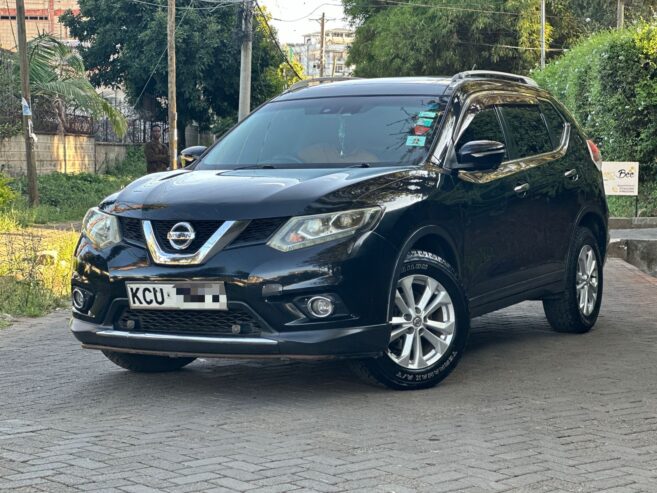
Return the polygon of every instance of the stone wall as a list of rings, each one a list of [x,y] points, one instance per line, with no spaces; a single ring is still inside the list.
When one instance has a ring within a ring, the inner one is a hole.
[[[108,143],[97,143],[94,138],[89,136],[71,135],[66,136],[38,134],[35,146],[35,157],[37,172],[41,174],[57,171],[63,173],[100,172],[125,157],[128,145]],[[0,170],[12,176],[18,176],[26,174],[24,140],[22,135],[0,140]]]

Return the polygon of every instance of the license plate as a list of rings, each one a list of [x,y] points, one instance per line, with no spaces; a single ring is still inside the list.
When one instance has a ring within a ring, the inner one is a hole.
[[[178,310],[182,309],[203,310],[228,310],[224,282],[186,282],[164,283],[126,283],[130,308],[135,309],[149,309]]]

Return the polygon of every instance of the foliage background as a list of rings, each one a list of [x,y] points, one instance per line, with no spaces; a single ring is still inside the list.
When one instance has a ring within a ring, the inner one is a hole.
[[[74,37],[80,41],[80,51],[95,86],[113,87],[119,85],[124,87],[130,101],[141,114],[155,120],[166,121],[167,77],[166,49],[167,21],[166,0],[154,0],[142,3],[125,0],[79,0],[80,13],[75,15],[69,11],[60,18]],[[203,131],[223,119],[236,120],[239,95],[239,70],[242,10],[234,4],[214,6],[210,3],[192,0],[178,0],[177,5],[177,25],[176,36],[178,129],[195,120]],[[283,89],[285,83],[284,74],[278,70],[283,58],[273,41],[262,14],[257,10],[254,23],[252,74],[252,108],[257,106]],[[180,148],[184,147],[184,132],[180,132]]]
[[[639,161],[642,166],[640,175],[643,181],[654,181],[657,177],[657,22],[640,24],[630,29],[601,32],[582,42],[565,55],[549,64],[544,70],[532,73],[534,78],[563,102],[584,127],[587,134],[597,142],[605,160],[614,161]]]
[[[349,55],[350,63],[356,64],[356,75],[367,77],[403,75],[433,75],[450,74],[474,68],[526,73],[538,64],[540,56],[540,0],[501,0],[485,3],[469,3],[458,0],[343,0],[345,11],[357,27],[355,41]],[[546,3],[547,22],[546,31],[550,58],[556,57],[583,37],[593,32],[615,25],[616,0],[554,0]],[[626,9],[626,20],[629,24],[641,18],[651,18],[657,5],[657,0],[634,0]]]

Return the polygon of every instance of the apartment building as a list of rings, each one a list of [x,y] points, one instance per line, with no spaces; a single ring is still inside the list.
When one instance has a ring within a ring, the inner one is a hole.
[[[77,13],[79,9],[77,0],[25,0],[26,18],[26,32],[28,41],[41,33],[49,33],[62,40],[68,40],[69,36],[67,30],[59,21],[59,17],[69,9]],[[0,0],[0,48],[16,51],[16,10],[14,1],[3,2]]]
[[[324,67],[324,76],[348,76],[352,74],[354,67],[347,65],[348,50],[354,39],[354,31],[346,28],[337,28],[325,30]],[[306,75],[310,77],[319,77],[320,73],[321,46],[320,42],[321,36],[320,31],[303,35],[303,43],[288,44],[289,57],[294,59],[302,65]]]

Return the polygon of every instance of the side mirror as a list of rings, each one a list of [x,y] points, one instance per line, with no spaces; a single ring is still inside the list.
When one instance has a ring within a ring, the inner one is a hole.
[[[506,152],[504,144],[496,141],[482,140],[468,142],[461,146],[457,154],[458,170],[471,171],[488,171],[493,170],[499,167],[503,160]]]
[[[181,151],[179,158],[179,162],[181,167],[186,167],[190,165],[196,161],[205,151],[208,148],[204,146],[192,146],[186,148]]]

